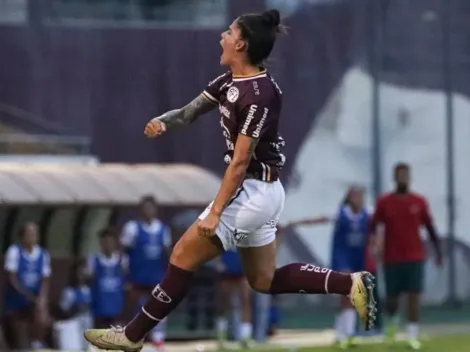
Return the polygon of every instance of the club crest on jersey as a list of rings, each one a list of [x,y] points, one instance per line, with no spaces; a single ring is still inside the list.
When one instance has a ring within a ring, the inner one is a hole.
[[[233,103],[237,100],[239,96],[239,92],[238,88],[231,86],[233,87],[230,87],[227,93],[227,100],[232,103]]]

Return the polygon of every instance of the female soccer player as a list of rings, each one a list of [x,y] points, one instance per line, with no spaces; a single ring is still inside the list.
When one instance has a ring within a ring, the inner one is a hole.
[[[335,223],[332,247],[332,269],[350,273],[365,270],[366,266],[366,257],[368,253],[368,228],[370,215],[364,206],[364,193],[362,188],[358,187],[351,187],[348,191],[339,210]],[[336,318],[335,327],[335,331],[336,339],[341,348],[347,348],[353,343],[352,339],[356,331],[356,313],[348,299],[340,298],[340,311]]]
[[[279,12],[275,9],[259,14],[249,14],[238,17],[221,36],[222,55],[220,60],[222,65],[229,67],[229,71],[210,82],[202,94],[185,107],[170,111],[151,120],[144,129],[147,137],[156,137],[170,129],[193,122],[200,116],[218,106],[220,111],[222,132],[226,139],[227,151],[224,159],[227,165],[220,189],[214,200],[186,232],[174,247],[166,274],[160,284],[156,286],[149,301],[142,307],[142,311],[124,328],[115,328],[100,330],[92,329],[85,332],[86,339],[99,348],[111,350],[138,351],[142,348],[145,335],[177,306],[188,292],[195,270],[202,264],[216,257],[229,248],[237,246],[248,282],[255,291],[272,294],[289,293],[336,294],[348,296],[360,315],[366,328],[372,328],[375,320],[375,300],[373,296],[374,277],[366,272],[346,274],[304,263],[295,263],[276,269],[275,260],[276,249],[275,242],[276,225],[284,205],[285,193],[278,176],[286,158],[281,152],[284,142],[278,132],[278,127],[282,102],[282,93],[277,84],[262,65],[269,56],[281,29]]]

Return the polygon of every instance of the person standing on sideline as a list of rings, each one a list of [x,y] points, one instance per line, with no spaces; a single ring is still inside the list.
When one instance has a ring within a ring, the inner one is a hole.
[[[399,163],[394,167],[395,190],[382,196],[377,200],[375,212],[371,224],[371,234],[376,234],[378,224],[383,226],[383,240],[376,238],[377,252],[383,257],[386,288],[386,311],[390,321],[386,329],[387,340],[394,341],[398,326],[398,305],[400,296],[405,294],[407,298],[407,322],[406,331],[408,339],[407,344],[414,350],[422,348],[419,339],[419,328],[420,298],[424,282],[424,266],[426,258],[426,251],[420,235],[421,226],[425,227],[428,233],[436,254],[436,265],[440,267],[442,263],[442,253],[439,239],[432,219],[427,201],[423,196],[410,190],[410,166],[405,163]]]
[[[4,306],[5,315],[10,324],[13,342],[11,347],[18,350],[39,349],[44,348],[44,338],[50,321],[48,306],[49,280],[51,274],[50,257],[49,253],[39,246],[38,228],[34,223],[28,222],[21,228],[19,236],[19,243],[11,245],[6,252],[4,267],[8,278]]]
[[[100,253],[91,255],[88,259],[87,272],[91,281],[92,302],[91,307],[95,328],[105,328],[111,325],[118,326],[124,310],[125,300],[124,288],[128,267],[127,255],[119,253],[117,239],[113,230],[106,228],[99,232],[100,242]]]
[[[172,243],[171,233],[168,227],[157,218],[157,205],[155,199],[151,196],[145,196],[141,201],[139,205],[139,219],[130,221],[126,223],[123,229],[121,239],[121,243],[124,247],[129,259],[129,274],[128,278],[131,289],[132,301],[140,308],[150,296],[151,292],[162,280],[168,265],[169,254]],[[162,350],[165,337],[165,321],[161,321],[159,325],[154,328],[150,336],[152,342],[157,349]]]

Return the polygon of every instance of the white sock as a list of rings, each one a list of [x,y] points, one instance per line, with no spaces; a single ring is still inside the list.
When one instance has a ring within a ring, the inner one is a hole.
[[[419,335],[419,325],[416,323],[408,323],[406,327],[406,332],[409,339],[418,339]]]
[[[342,312],[339,312],[335,317],[335,322],[334,326],[335,332],[334,336],[335,341],[341,341],[345,340],[344,325],[344,320],[342,314]]]
[[[355,309],[351,308],[350,308],[343,310],[342,315],[342,316],[344,332],[345,336],[349,338],[355,335],[356,327],[356,313]]]
[[[336,315],[335,324],[335,341],[341,341],[339,342],[346,340],[347,336],[346,337],[345,325],[346,327],[343,311],[341,311]]]
[[[240,339],[243,340],[247,340],[251,338],[252,336],[252,332],[253,328],[251,323],[243,322],[240,327]]]
[[[226,333],[228,329],[228,320],[224,317],[218,317],[216,320],[216,329],[218,333]]]
[[[159,322],[159,324],[152,330],[151,334],[151,338],[152,342],[157,343],[162,343],[165,341],[166,333],[166,318]]]

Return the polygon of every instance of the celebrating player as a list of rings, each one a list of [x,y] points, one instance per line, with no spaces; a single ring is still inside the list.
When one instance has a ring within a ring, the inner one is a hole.
[[[142,348],[144,337],[151,329],[175,309],[188,292],[194,272],[202,264],[218,256],[225,250],[237,246],[246,276],[251,287],[260,292],[273,294],[286,293],[335,294],[348,295],[367,328],[373,327],[375,318],[375,300],[373,295],[374,277],[366,272],[346,274],[304,263],[294,263],[276,269],[276,225],[284,205],[285,193],[278,176],[286,158],[281,152],[284,142],[278,132],[278,127],[282,102],[282,93],[277,84],[262,66],[263,62],[269,56],[281,29],[279,12],[275,9],[259,14],[246,14],[236,19],[222,35],[220,43],[222,47],[221,65],[230,67],[229,71],[210,82],[202,94],[182,109],[173,110],[151,120],[145,128],[145,134],[150,137],[156,137],[168,130],[194,121],[200,116],[218,106],[220,111],[222,132],[226,139],[227,151],[224,159],[227,165],[220,189],[214,200],[175,245],[166,274],[160,284],[155,287],[149,300],[135,318],[124,328],[115,328],[100,330],[87,330],[84,335],[91,343],[99,348],[111,350],[138,351]]]
[[[442,263],[442,254],[437,234],[432,221],[427,202],[424,197],[409,190],[410,176],[410,166],[404,163],[399,163],[395,166],[394,173],[396,185],[395,191],[384,195],[377,200],[376,208],[371,225],[371,230],[374,234],[378,224],[382,224],[384,228],[383,257],[386,287],[386,309],[390,319],[390,323],[387,329],[388,338],[393,341],[398,327],[398,302],[400,295],[407,294],[408,303],[407,307],[408,323],[406,328],[408,337],[408,345],[413,349],[418,349],[422,346],[418,339],[419,331],[418,325],[420,305],[420,295],[423,289],[424,273],[424,264],[426,257],[425,249],[420,236],[420,226],[425,225],[436,252],[436,263],[439,267]],[[376,241],[379,245],[382,241]]]

